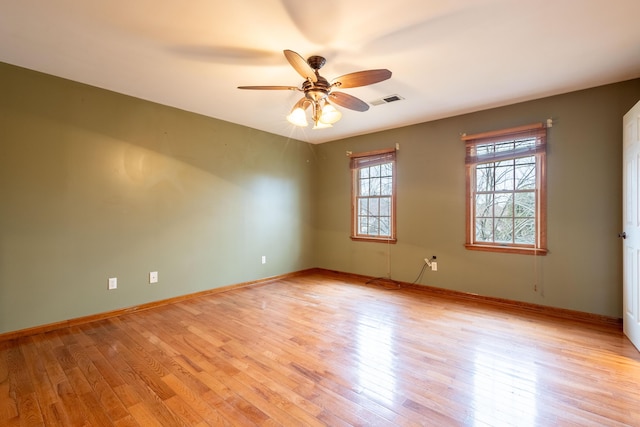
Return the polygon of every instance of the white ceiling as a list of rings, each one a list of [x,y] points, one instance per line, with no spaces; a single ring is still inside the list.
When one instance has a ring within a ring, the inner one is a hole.
[[[620,81],[640,77],[640,0],[401,0],[373,2],[369,0],[40,0],[0,0],[0,61],[32,69],[261,130],[314,143],[319,143]],[[320,73],[328,79],[363,69],[388,68],[393,72],[391,79],[374,85],[342,90],[367,102],[397,93],[405,100],[372,107],[365,113],[341,109],[344,118],[330,129],[294,128],[284,118],[301,94],[293,91],[238,91],[238,85],[272,85],[301,86],[302,79],[282,56],[283,49],[291,49],[306,57],[317,54],[328,58]]]

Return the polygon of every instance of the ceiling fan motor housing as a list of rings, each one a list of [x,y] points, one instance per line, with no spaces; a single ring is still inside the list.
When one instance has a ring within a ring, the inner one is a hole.
[[[324,77],[317,75],[318,80],[316,82],[312,82],[308,80],[303,83],[302,89],[305,94],[307,98],[317,102],[327,97],[329,93],[331,86],[327,80]]]

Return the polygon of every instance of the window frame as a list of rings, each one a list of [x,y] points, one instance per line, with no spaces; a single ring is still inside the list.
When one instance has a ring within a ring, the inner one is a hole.
[[[351,179],[351,233],[350,238],[354,241],[361,241],[385,243],[396,243],[396,215],[397,183],[396,172],[397,166],[395,149],[391,148],[366,152],[349,154],[350,159]],[[392,182],[390,216],[390,236],[379,236],[358,233],[358,205],[360,182],[359,171],[363,168],[382,164],[392,162],[392,169],[391,174]]]
[[[465,143],[466,153],[465,167],[466,171],[466,236],[465,247],[470,250],[536,255],[546,255],[548,251],[547,246],[547,216],[546,165],[546,129],[542,123],[535,124],[470,135],[463,135],[462,139]],[[535,199],[535,238],[533,244],[526,244],[476,241],[476,167],[481,164],[517,159],[532,156],[536,158]],[[478,145],[514,141],[527,138],[535,139],[535,147],[521,150],[516,150],[490,155],[478,155],[475,149]]]

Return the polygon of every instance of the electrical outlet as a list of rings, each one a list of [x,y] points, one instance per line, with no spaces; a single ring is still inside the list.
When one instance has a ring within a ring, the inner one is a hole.
[[[113,277],[115,278],[109,278],[108,281],[108,290],[113,290],[117,289],[117,278]]]
[[[432,261],[431,264],[431,270],[433,271],[437,271],[438,269],[438,265],[436,261]]]
[[[157,283],[158,281],[158,272],[156,271],[149,273],[149,283],[152,284]]]
[[[266,256],[263,255],[261,260],[262,264],[266,264]]]

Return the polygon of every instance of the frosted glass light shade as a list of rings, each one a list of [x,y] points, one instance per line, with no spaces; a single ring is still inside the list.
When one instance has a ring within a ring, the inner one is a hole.
[[[322,109],[321,117],[319,119],[320,122],[327,124],[331,124],[335,123],[341,119],[342,113],[335,109],[331,104],[325,103]]]
[[[290,114],[286,116],[287,121],[296,126],[304,127],[308,125],[305,112],[301,107],[296,107]]]

